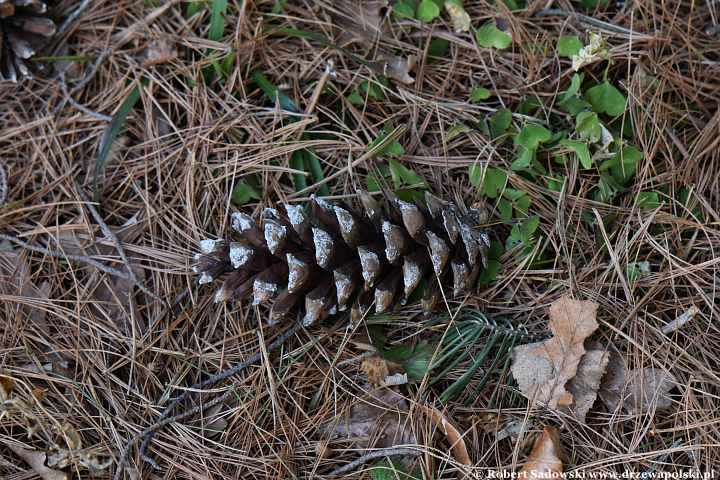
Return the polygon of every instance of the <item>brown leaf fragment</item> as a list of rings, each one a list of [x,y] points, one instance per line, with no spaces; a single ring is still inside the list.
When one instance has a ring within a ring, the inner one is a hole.
[[[469,455],[463,436],[450,420],[446,417],[437,409],[433,407],[423,406],[421,407],[431,420],[434,425],[442,431],[451,447],[453,455],[457,462],[463,465],[472,465],[472,461]]]
[[[561,452],[559,438],[559,433],[556,427],[546,426],[541,434],[536,441],[534,446],[525,464],[518,474],[518,478],[523,479],[548,479],[559,478],[563,471],[563,464],[559,457]]]
[[[565,385],[577,374],[578,366],[585,352],[584,340],[594,332],[598,326],[596,319],[597,304],[595,302],[574,300],[567,297],[562,297],[551,305],[549,327],[554,334],[552,338],[543,341],[516,347],[513,351],[512,373],[516,380],[523,395],[536,404],[546,405],[552,409],[573,404],[573,394],[565,389]]]
[[[174,42],[167,39],[159,39],[151,42],[146,49],[144,53],[144,58],[142,62],[143,67],[147,67],[157,65],[164,64],[176,59],[178,56],[178,52]]]
[[[385,55],[380,57],[381,67],[378,72],[392,79],[404,84],[411,84],[415,82],[415,78],[410,75],[410,71],[414,69],[417,58],[413,55],[406,57],[391,55]]]
[[[19,457],[30,466],[37,475],[44,480],[67,480],[68,476],[63,472],[49,468],[45,464],[47,456],[45,452],[29,450],[3,440],[2,442]]]
[[[389,369],[387,361],[378,355],[374,355],[369,357],[365,357],[361,363],[361,369],[366,376],[367,376],[368,382],[371,386],[380,386],[384,384],[385,379],[389,374]]]
[[[607,372],[598,394],[609,410],[614,411],[620,406],[625,411],[632,414],[642,414],[658,410],[664,410],[673,406],[669,393],[677,382],[676,378],[672,375],[659,368],[640,368],[631,370],[627,369],[622,357],[618,354],[613,354],[608,365]]]
[[[371,447],[386,448],[398,445],[412,445],[417,443],[409,418],[407,402],[400,394],[391,389],[383,389],[374,391],[364,398],[353,405],[347,417],[337,419],[326,427],[326,431],[332,439],[344,439],[350,442],[355,448],[366,448]]]
[[[574,403],[568,408],[576,417],[580,422],[585,423],[585,418],[597,398],[597,393],[607,366],[609,358],[608,352],[601,350],[588,350],[582,358],[578,366],[576,376],[567,383],[567,390],[573,395]]]

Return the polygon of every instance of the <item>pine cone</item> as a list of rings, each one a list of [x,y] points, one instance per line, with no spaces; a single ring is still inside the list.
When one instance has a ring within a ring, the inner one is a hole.
[[[52,19],[47,17],[48,5],[44,0],[0,0],[0,81],[7,80],[15,82],[20,79],[31,75],[30,69],[25,61],[31,58],[44,45],[47,40],[55,34],[56,27]]]
[[[430,312],[443,297],[438,282],[451,285],[444,291],[445,297],[457,297],[473,287],[486,261],[485,253],[490,244],[488,232],[479,228],[485,221],[485,215],[475,207],[464,213],[453,204],[426,193],[424,205],[406,202],[394,197],[383,205],[363,191],[359,196],[365,215],[360,215],[347,205],[331,203],[314,197],[308,209],[298,205],[284,205],[282,212],[269,208],[264,211],[262,228],[248,215],[237,212],[232,214],[232,228],[237,234],[234,239],[203,240],[200,245],[202,253],[196,255],[194,271],[200,275],[199,283],[204,284],[225,277],[215,297],[216,302],[252,297],[255,305],[274,299],[270,317],[273,322],[298,311],[304,312],[303,323],[307,326],[352,305],[351,316],[356,322],[373,306],[376,313],[388,311],[397,303],[404,304],[424,278],[428,280],[422,301],[423,308]]]

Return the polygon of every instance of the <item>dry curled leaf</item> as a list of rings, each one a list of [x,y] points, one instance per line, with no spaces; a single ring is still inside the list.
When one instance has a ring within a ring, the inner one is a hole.
[[[576,376],[567,384],[567,389],[573,396],[573,404],[568,408],[576,417],[580,422],[585,423],[585,418],[597,398],[597,393],[599,388],[608,363],[609,354],[603,350],[588,350],[582,358],[578,366]]]
[[[563,471],[563,465],[560,457],[561,453],[558,429],[547,425],[536,441],[532,450],[525,464],[518,474],[518,478],[525,479],[548,479],[559,478]]]
[[[386,361],[381,357],[377,355],[364,358],[361,364],[361,369],[367,377],[369,383],[373,386],[380,386],[384,384],[384,380],[389,374],[389,369]]]
[[[463,436],[450,420],[445,417],[440,411],[433,407],[422,406],[423,411],[426,413],[434,425],[442,431],[451,447],[453,455],[457,462],[463,465],[471,465],[472,463]]]
[[[411,84],[416,80],[409,73],[414,69],[417,59],[413,54],[406,57],[391,55],[382,55],[379,59],[379,67],[374,69],[379,73],[399,82],[406,84]]]
[[[400,445],[416,444],[417,441],[410,424],[407,402],[400,394],[390,389],[384,389],[371,393],[362,400],[352,406],[348,416],[337,420],[329,425],[326,430],[332,439],[349,439],[356,448],[367,448],[372,446],[384,448]]]
[[[142,64],[145,67],[163,64],[175,60],[178,56],[178,52],[174,42],[167,39],[158,39],[149,44],[144,53],[144,58]]]
[[[615,411],[619,406],[628,413],[640,414],[656,410],[662,410],[670,408],[672,403],[669,393],[677,382],[674,376],[660,369],[652,368],[643,368],[628,370],[622,357],[618,353],[613,353],[610,358],[605,378],[598,393],[601,399],[610,411]]]
[[[520,346],[513,350],[512,374],[517,381],[522,394],[536,404],[546,405],[550,408],[569,407],[574,403],[573,394],[565,389],[566,384],[577,375],[579,363],[585,353],[584,340],[598,328],[596,318],[597,306],[595,302],[574,300],[567,297],[562,297],[551,305],[549,327],[555,336],[544,341]]]
[[[399,364],[386,360],[378,355],[375,355],[364,358],[361,364],[361,369],[367,377],[369,383],[372,387],[399,385],[408,383],[407,373],[403,373],[403,369]]]
[[[44,480],[68,480],[68,475],[61,471],[50,468],[45,465],[46,459],[46,453],[44,452],[25,449],[9,442],[2,441],[6,446],[31,467],[35,474]]]

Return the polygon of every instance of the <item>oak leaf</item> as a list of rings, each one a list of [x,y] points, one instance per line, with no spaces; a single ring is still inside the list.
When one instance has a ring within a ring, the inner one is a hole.
[[[606,374],[598,394],[609,410],[614,411],[620,406],[625,411],[632,414],[641,414],[657,410],[664,410],[672,407],[672,401],[669,395],[670,391],[678,383],[674,376],[658,368],[641,368],[628,370],[622,357],[618,353],[613,353],[610,358]]]
[[[513,351],[512,374],[517,381],[522,394],[536,404],[546,405],[552,409],[572,406],[575,400],[574,395],[566,389],[566,384],[578,374],[578,367],[586,350],[583,342],[599,327],[596,319],[597,303],[590,301],[580,301],[562,297],[551,305],[549,327],[555,336],[543,341],[516,347]]]

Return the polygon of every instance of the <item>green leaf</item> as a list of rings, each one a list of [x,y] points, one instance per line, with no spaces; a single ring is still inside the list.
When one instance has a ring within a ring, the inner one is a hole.
[[[519,149],[520,153],[518,157],[511,163],[511,170],[516,171],[520,171],[528,168],[532,164],[535,159],[536,150],[520,146]]]
[[[396,160],[390,158],[389,163],[390,172],[396,189],[400,189],[403,186],[414,188],[424,187],[426,185],[422,177],[418,175],[415,171],[409,169]]]
[[[489,21],[475,31],[476,42],[481,46],[485,48],[506,49],[512,44],[512,38],[509,34],[498,29],[494,21]]]
[[[387,81],[384,77],[380,77],[377,82],[373,82],[366,80],[362,81],[359,85],[359,90],[362,95],[366,95],[370,98],[377,100],[385,100],[385,94],[381,85],[385,85]]]
[[[448,142],[452,140],[462,134],[472,131],[470,127],[463,123],[457,123],[450,128],[447,133],[447,138],[446,136]]]
[[[208,39],[215,41],[220,41],[224,35],[225,25],[225,20],[228,4],[227,0],[212,0],[212,7],[210,19],[210,24],[208,34]]]
[[[635,283],[639,279],[649,274],[650,272],[650,265],[648,261],[641,261],[639,262],[631,262],[627,264],[626,269],[626,273],[627,279],[630,284]]]
[[[491,133],[493,138],[496,138],[503,134],[507,131],[511,124],[512,120],[512,112],[508,109],[500,109],[493,114],[490,118],[489,122]]]
[[[482,180],[481,191],[483,194],[489,198],[497,198],[504,189],[508,179],[507,174],[504,170],[490,167],[486,169],[484,177]],[[477,186],[479,183],[473,185]]]
[[[404,1],[400,1],[393,6],[393,14],[399,18],[404,18],[413,19],[415,16],[415,7],[409,2]]]
[[[560,142],[560,145],[573,151],[578,157],[579,161],[583,168],[587,169],[591,168],[593,163],[592,158],[590,154],[588,146],[586,142],[575,140],[564,140]]]
[[[196,14],[197,13],[201,10],[205,2],[203,1],[192,1],[187,4],[186,13],[186,17],[189,18]]]
[[[449,50],[450,46],[450,42],[443,38],[433,38],[430,42],[427,52],[427,57],[433,57],[444,58]]]
[[[478,277],[478,283],[483,285],[491,283],[496,280],[498,275],[501,268],[501,264],[498,260],[488,259],[487,266],[483,269]]]
[[[127,117],[140,98],[140,87],[136,86],[128,95],[120,106],[116,113],[112,117],[112,119],[104,132],[99,144],[98,153],[95,162],[95,167],[93,177],[93,196],[95,201],[99,201],[99,195],[98,182],[104,170],[105,164],[112,149],[113,144],[124,127]]]
[[[589,141],[592,143],[596,143],[601,139],[602,131],[601,125],[597,113],[585,111],[578,114],[576,118],[576,131],[581,138]]]
[[[562,36],[558,38],[557,45],[557,52],[559,56],[563,57],[570,58],[578,53],[583,46],[583,44],[578,36],[573,35],[571,36]]]
[[[352,104],[358,106],[364,105],[365,101],[365,99],[356,91],[358,90],[354,90],[347,96],[347,100]]]
[[[637,201],[638,207],[643,208],[650,209],[654,209],[660,206],[661,204],[660,198],[658,192],[639,192],[637,197]]]
[[[532,216],[534,217],[529,217],[522,222],[520,228],[521,235],[524,243],[529,244],[532,240],[532,236],[535,232],[539,226],[540,222],[540,218],[537,216]]]
[[[430,0],[422,0],[418,6],[416,14],[416,18],[421,21],[427,23],[431,22],[440,15],[440,8],[434,1]]]
[[[613,117],[621,115],[625,110],[627,101],[624,95],[615,87],[607,81],[592,88],[586,92],[585,97],[592,106],[593,110],[598,113],[605,113]]]
[[[512,219],[513,213],[513,207],[512,203],[508,200],[503,198],[498,201],[498,208],[500,215],[501,220],[507,223]]]
[[[618,186],[612,177],[606,174],[601,174],[599,183],[598,184],[598,189],[594,197],[597,201],[610,204],[618,192]]]
[[[380,156],[385,155],[393,157],[403,156],[405,152],[404,149],[398,140],[394,140],[388,144],[378,151],[376,155]],[[378,137],[373,140],[368,146],[368,150],[372,149],[376,146],[384,142],[390,132],[383,128],[379,133]]]
[[[642,152],[638,149],[634,147],[623,147],[615,156],[605,161],[600,167],[600,171],[604,171],[609,170],[615,180],[621,184],[626,184],[635,174],[638,163],[642,160],[643,156]]]
[[[470,100],[473,102],[479,102],[486,99],[490,97],[491,93],[489,90],[483,87],[476,87],[472,89],[470,96]]]
[[[565,102],[579,94],[582,83],[584,77],[582,73],[575,73],[571,78],[571,82],[567,90],[563,91],[558,101],[559,105]]]
[[[560,192],[566,177],[561,175],[557,176],[551,177],[546,177],[546,182],[547,188],[553,191]]]
[[[530,195],[525,194],[519,198],[515,202],[515,207],[520,215],[527,215],[528,213],[531,202]]]
[[[572,116],[576,116],[580,113],[591,108],[591,105],[583,99],[577,96],[574,96],[559,104],[560,108]]]
[[[483,177],[483,171],[482,167],[476,164],[472,164],[469,168],[468,174],[471,185],[478,187],[481,185]]]
[[[241,206],[249,202],[251,199],[260,200],[261,196],[259,192],[253,187],[248,183],[244,181],[239,181],[235,186],[232,191],[231,195],[231,199],[234,204],[238,206]]]
[[[426,343],[420,343],[414,346],[401,345],[390,348],[380,352],[383,358],[400,364],[407,374],[409,379],[417,381],[422,380],[429,370],[431,360],[433,352],[433,348]]]
[[[515,144],[522,146],[530,150],[536,150],[541,143],[544,143],[550,140],[552,135],[548,129],[536,124],[528,123],[522,129],[515,139]]]
[[[407,473],[406,469],[398,462],[394,462],[392,459],[386,458],[374,464],[370,469],[370,476],[372,480],[422,480],[422,473],[418,471],[414,471],[413,473]]]

